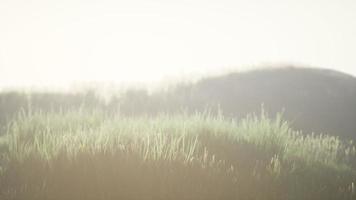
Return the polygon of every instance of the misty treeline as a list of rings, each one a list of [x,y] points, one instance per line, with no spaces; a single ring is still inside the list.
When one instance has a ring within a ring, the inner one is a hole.
[[[180,85],[171,90],[161,90],[150,93],[147,89],[139,88],[135,88],[127,89],[105,97],[101,95],[99,90],[94,89],[84,90],[80,92],[51,92],[31,91],[27,92],[13,91],[8,91],[0,92],[0,122],[2,126],[14,117],[17,113],[21,112],[44,111],[42,112],[53,111],[63,111],[76,109],[95,110],[99,110],[104,111],[108,114],[115,114],[119,113],[126,116],[149,115],[155,115],[161,113],[172,113],[184,111],[189,112],[202,111],[207,109],[211,112],[217,111],[217,105],[206,105],[196,99],[189,98],[190,91],[188,86],[184,85]]]
[[[182,82],[159,89],[151,90],[135,87],[119,90],[113,87],[113,92],[105,93],[100,88],[79,90],[79,92],[56,92],[34,91],[22,92],[14,91],[0,92],[0,123],[4,124],[20,111],[26,112],[39,110],[44,111],[53,111],[78,109],[93,110],[99,109],[109,114],[119,113],[126,116],[135,116],[144,115],[153,116],[159,113],[175,114],[181,112],[195,113],[208,111],[212,113],[220,112],[226,117],[241,119],[252,113],[259,113],[263,104],[264,110],[272,117],[281,112],[284,119],[290,122],[292,128],[308,134],[313,132],[317,134],[323,133],[338,136],[345,139],[356,139],[356,78],[342,73],[329,70],[300,68],[284,68],[271,70],[259,70],[243,73],[232,73],[221,76],[204,78],[195,83],[191,82]]]

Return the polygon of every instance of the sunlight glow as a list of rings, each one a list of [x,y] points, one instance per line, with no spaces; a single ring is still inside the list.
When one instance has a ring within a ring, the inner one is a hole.
[[[256,1],[204,1],[200,0],[172,2],[158,0],[110,1],[84,1],[78,0],[48,1],[2,0],[0,4],[0,87],[10,86],[49,85],[65,85],[72,82],[96,81],[123,82],[157,82],[174,77],[189,77],[231,69],[246,70],[257,64],[265,62],[274,62],[301,63],[315,66],[335,69],[356,75],[356,61],[353,54],[356,50],[356,22],[355,1],[305,1],[286,1],[276,0],[263,3]]]

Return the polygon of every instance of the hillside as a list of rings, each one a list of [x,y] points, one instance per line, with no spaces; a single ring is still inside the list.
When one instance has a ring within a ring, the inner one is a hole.
[[[163,199],[172,200],[234,200],[238,199],[245,200],[350,200],[355,199],[354,183],[356,179],[355,164],[356,147],[333,137],[316,135],[305,137],[293,130],[279,116],[275,119],[267,118],[264,114],[249,117],[237,122],[226,119],[222,116],[197,113],[193,115],[181,114],[152,117],[124,117],[120,115],[111,116],[102,111],[73,110],[64,112],[37,112],[19,115],[7,129],[8,134],[0,137],[0,200],[79,200],[112,200],[116,199],[149,200]]]
[[[352,76],[329,70],[298,68],[284,68],[253,71],[206,78],[194,83],[177,85],[169,90],[150,93],[142,89],[131,89],[117,94],[105,101],[94,90],[78,93],[63,93],[30,91],[26,93],[14,91],[0,93],[0,199],[9,200],[88,199],[172,199],[226,199],[285,200],[303,199],[310,200],[329,199],[348,200],[355,199],[356,161],[356,151],[354,143],[343,139],[356,139],[356,80]],[[330,135],[318,135],[321,131]],[[277,112],[285,110],[282,116]],[[261,103],[264,109],[261,113]]]
[[[263,69],[240,73],[232,73],[225,75],[205,78],[195,83],[179,84],[167,90],[156,91],[152,95],[144,89],[130,89],[115,95],[105,102],[96,94],[95,90],[73,94],[54,92],[38,92],[32,91],[25,93],[20,93],[16,91],[0,93],[0,125],[3,125],[21,110],[35,110],[50,111],[71,109],[80,107],[84,109],[102,109],[114,114],[118,110],[123,115],[155,115],[162,112],[172,114],[184,110],[191,113],[197,112],[203,112],[210,108],[213,113],[218,105],[225,116],[240,119],[253,112],[260,113],[262,103],[264,108],[272,117],[278,112],[284,111],[284,118],[291,123],[292,128],[300,130],[308,134],[312,132],[329,134],[339,136],[346,139],[356,139],[356,77],[334,71],[321,69],[285,67],[286,68]]]
[[[303,130],[305,132],[328,133],[342,137],[349,138],[356,138],[356,78],[349,75],[334,71],[321,69],[297,68],[288,68],[259,70],[242,73],[233,73],[223,76],[206,78],[193,85],[183,87],[178,89],[185,92],[186,96],[181,103],[193,109],[204,109],[204,105],[215,105],[219,104],[224,114],[235,117],[240,118],[251,112],[259,112],[262,103],[265,110],[272,115],[283,110],[284,110],[284,117],[291,123],[294,128]]]

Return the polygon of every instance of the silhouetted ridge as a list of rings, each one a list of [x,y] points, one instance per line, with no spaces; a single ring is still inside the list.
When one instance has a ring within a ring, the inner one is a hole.
[[[346,74],[330,70],[321,69],[301,68],[290,67],[285,68],[258,70],[240,73],[233,73],[222,76],[203,79],[192,87],[191,98],[203,105],[206,104],[219,104],[224,113],[231,116],[240,118],[249,113],[254,112],[259,112],[262,103],[265,109],[272,114],[285,109],[285,117],[292,122],[294,127],[309,132],[321,132],[333,134],[349,138],[355,138],[356,134],[356,78]]]

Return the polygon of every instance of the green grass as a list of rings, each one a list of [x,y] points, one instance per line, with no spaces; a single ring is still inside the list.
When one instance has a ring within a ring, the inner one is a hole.
[[[95,111],[75,110],[62,112],[34,112],[29,114],[21,113],[7,126],[5,135],[0,138],[0,199],[52,199],[91,199],[96,200],[107,199],[205,199],[259,199],[263,200],[288,199],[355,199],[353,183],[356,181],[355,164],[355,148],[352,143],[343,141],[331,136],[313,134],[306,136],[300,132],[289,129],[288,123],[283,121],[281,116],[271,119],[264,113],[258,116],[252,115],[238,122],[219,115],[212,115],[208,112],[189,115],[184,113],[173,115],[164,114],[154,117],[126,117],[118,115],[113,116],[99,110]]]

